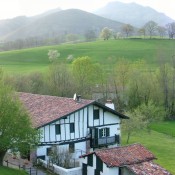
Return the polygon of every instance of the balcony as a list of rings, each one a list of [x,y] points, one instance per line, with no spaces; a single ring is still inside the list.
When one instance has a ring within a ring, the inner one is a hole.
[[[98,139],[98,145],[105,145],[112,144],[116,143],[115,136],[111,136],[113,137],[103,137]]]
[[[116,136],[107,137],[97,138],[91,139],[91,146],[92,148],[96,148],[100,146],[104,146],[118,143],[119,144],[120,143],[119,136],[120,135],[114,135]]]

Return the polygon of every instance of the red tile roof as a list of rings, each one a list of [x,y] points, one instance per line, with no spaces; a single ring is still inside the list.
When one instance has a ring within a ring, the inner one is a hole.
[[[69,114],[86,106],[94,102],[94,100],[86,100],[82,99],[81,102],[74,101],[72,98],[68,98],[52,96],[35,94],[28,93],[24,93],[20,92],[21,93],[18,93],[20,101],[22,102],[29,113],[32,120],[32,123],[34,127],[38,128],[49,123],[58,119]]]
[[[148,162],[143,162],[138,164],[128,165],[127,164],[127,168],[131,170],[134,174],[139,175],[171,175],[171,173],[170,173],[166,170],[157,164],[156,164],[151,161],[146,161]]]
[[[132,145],[120,147],[110,148],[104,149],[100,149],[93,152],[94,153],[109,167],[117,167],[134,164],[136,163],[140,163],[145,161],[149,161],[155,159],[155,156],[143,146],[140,144],[134,144]],[[87,154],[81,157],[87,156],[89,155]],[[89,154],[91,154],[90,152]]]

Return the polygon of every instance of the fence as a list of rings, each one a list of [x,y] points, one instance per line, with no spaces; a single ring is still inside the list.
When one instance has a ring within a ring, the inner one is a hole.
[[[74,168],[66,169],[62,167],[60,167],[54,164],[50,165],[53,167],[53,172],[60,175],[82,175],[82,169],[83,168],[79,167]],[[39,159],[39,162],[43,164],[42,165],[46,168],[48,168],[48,162],[43,160]]]
[[[7,160],[4,161],[4,162],[7,167],[13,168],[17,168],[21,170],[25,170],[28,174],[33,175],[38,175],[38,171],[37,168],[30,166],[32,167],[25,167],[27,166],[23,164],[23,165],[15,163],[10,162]]]

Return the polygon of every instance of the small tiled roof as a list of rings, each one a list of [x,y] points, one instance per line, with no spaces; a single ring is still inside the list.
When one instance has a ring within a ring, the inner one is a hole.
[[[93,152],[94,153],[109,167],[122,167],[120,166],[130,165],[143,162],[145,161],[149,161],[155,159],[155,156],[143,146],[140,144],[134,144],[132,145],[120,147],[110,148],[104,149],[100,149]],[[88,156],[88,154],[87,154],[83,157]]]
[[[137,164],[129,165],[125,166],[135,174],[138,175],[171,175],[171,173],[170,173],[166,170],[157,164],[156,164],[151,161],[146,161],[148,162],[144,162]]]
[[[26,109],[29,113],[32,120],[32,123],[34,127],[38,128],[56,120],[80,109],[94,102],[94,100],[87,100],[81,99],[81,102],[78,102],[72,99],[73,98],[68,98],[52,96],[35,94],[28,93],[24,93],[20,92],[19,94],[18,92],[19,98],[20,100]]]

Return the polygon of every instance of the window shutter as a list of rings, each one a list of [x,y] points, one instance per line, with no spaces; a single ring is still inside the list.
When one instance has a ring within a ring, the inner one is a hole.
[[[103,172],[103,164],[102,160],[98,157],[96,155],[96,170],[100,170],[99,171]]]
[[[91,155],[88,155],[88,165],[93,167],[93,154],[89,154]]]
[[[116,143],[120,144],[120,136],[119,135],[115,135],[115,139]]]
[[[103,129],[99,129],[99,138],[102,138],[102,133]]]
[[[74,123],[70,123],[70,133],[74,133],[75,130]]]
[[[56,124],[55,127],[55,131],[56,135],[61,134],[61,129],[60,124]]]
[[[106,128],[106,137],[109,137],[110,135],[110,128]]]

